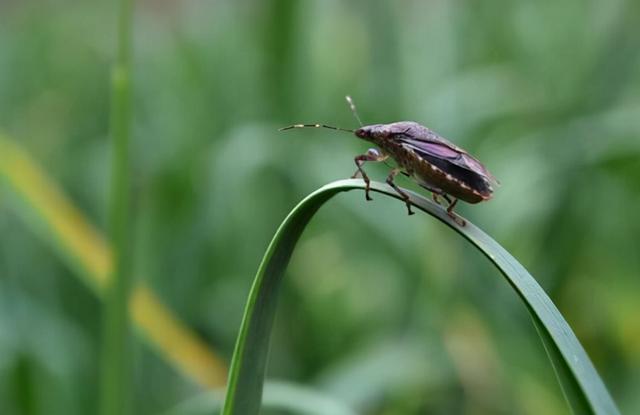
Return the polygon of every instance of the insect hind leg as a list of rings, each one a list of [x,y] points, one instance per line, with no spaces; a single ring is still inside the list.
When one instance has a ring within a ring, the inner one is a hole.
[[[439,198],[441,197],[449,204],[446,208],[447,215],[457,223],[461,226],[466,226],[466,221],[456,214],[453,210],[459,200],[450,196],[439,189],[428,186],[420,184],[432,193],[432,197],[435,203],[441,206],[443,206]]]
[[[450,199],[447,195],[444,195],[445,199],[449,202],[449,205],[446,210],[448,216],[461,226],[465,226],[466,225],[466,221],[455,213],[453,210],[457,203],[458,199],[454,198]]]

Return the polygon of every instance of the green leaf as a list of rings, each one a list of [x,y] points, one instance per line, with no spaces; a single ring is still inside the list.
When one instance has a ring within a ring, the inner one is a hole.
[[[250,292],[232,360],[225,405],[223,415],[251,415],[259,413],[271,332],[280,288],[285,270],[297,241],[313,216],[322,205],[338,193],[355,189],[365,189],[362,180],[341,180],[329,184],[310,194],[292,210],[280,226],[270,244],[259,268]],[[470,222],[461,227],[448,217],[444,209],[420,195],[407,191],[410,195],[412,204],[422,211],[443,222],[481,251],[499,270],[529,311],[558,377],[566,398],[575,414],[620,414],[589,358],[573,332],[556,307],[541,287],[519,262],[495,241]],[[390,186],[372,182],[370,190],[399,199],[397,194]]]

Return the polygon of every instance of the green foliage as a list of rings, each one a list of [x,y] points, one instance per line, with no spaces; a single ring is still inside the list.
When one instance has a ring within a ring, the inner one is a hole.
[[[303,415],[356,415],[353,411],[340,403],[310,388],[286,382],[269,382],[265,384],[263,402],[263,412],[282,411]],[[224,391],[214,391],[198,395],[183,402],[161,415],[208,415],[221,413],[224,401]]]
[[[640,75],[640,3],[635,0],[503,2],[264,1],[254,2],[224,0],[212,2],[140,2],[135,11],[132,142],[133,219],[131,232],[136,271],[181,318],[225,356],[231,356],[251,280],[273,232],[302,195],[324,183],[353,174],[353,156],[366,151],[366,145],[352,137],[326,131],[298,131],[282,136],[275,129],[296,122],[326,122],[349,128],[357,125],[342,98],[352,94],[365,123],[416,120],[476,154],[503,183],[491,202],[459,209],[509,250],[536,277],[575,332],[623,413],[640,413],[640,321],[637,317],[640,261],[637,251],[640,203]],[[366,204],[361,195],[351,191],[320,211],[301,239],[292,258],[274,326],[268,378],[285,378],[328,393],[363,414],[438,413],[485,414],[565,414],[566,406],[529,317],[481,254],[440,225],[407,217],[401,205],[379,197]],[[109,83],[117,14],[113,2],[41,1],[0,2],[0,127],[24,147],[100,229],[106,229],[109,170]],[[16,218],[30,219],[19,200],[0,186],[0,414],[96,414],[101,305],[57,252]],[[203,391],[153,352],[137,348],[132,394],[135,414],[157,414]],[[370,166],[366,171],[375,179],[385,178],[386,166]]]

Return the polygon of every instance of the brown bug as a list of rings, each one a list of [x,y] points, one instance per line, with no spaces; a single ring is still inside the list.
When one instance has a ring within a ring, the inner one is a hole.
[[[421,186],[430,191],[435,202],[440,204],[440,197],[444,198],[448,204],[446,208],[447,214],[463,227],[466,222],[452,211],[459,199],[474,204],[491,199],[493,191],[492,185],[498,183],[491,173],[475,158],[463,149],[443,138],[431,130],[413,121],[404,121],[387,124],[362,125],[351,96],[346,99],[354,115],[360,124],[360,128],[354,130],[335,127],[323,124],[296,124],[281,128],[280,131],[296,128],[323,128],[354,133],[358,137],[376,144],[380,149],[372,148],[365,153],[354,158],[357,169],[352,178],[361,175],[366,184],[365,193],[366,200],[372,200],[369,194],[370,179],[362,168],[363,164],[368,161],[377,162],[385,162],[390,156],[399,165],[390,171],[386,181],[405,201],[409,215],[413,214],[408,194],[395,184],[394,178],[400,173],[412,178]]]

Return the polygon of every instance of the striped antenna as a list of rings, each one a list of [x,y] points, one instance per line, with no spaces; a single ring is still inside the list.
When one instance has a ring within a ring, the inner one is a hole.
[[[361,127],[363,126],[363,124],[358,114],[354,103],[352,99],[348,94],[345,98],[347,101],[351,109],[351,110],[358,122]]]
[[[350,129],[346,129],[338,127],[331,126],[323,124],[295,124],[285,127],[279,128],[278,131],[283,131],[292,129],[297,128],[325,128],[339,131],[343,131],[347,132],[354,133],[354,130]]]

